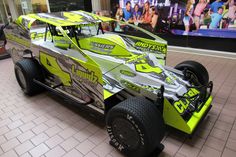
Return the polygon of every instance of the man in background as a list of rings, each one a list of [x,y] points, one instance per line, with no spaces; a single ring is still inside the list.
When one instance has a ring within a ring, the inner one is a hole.
[[[128,1],[126,2],[126,6],[127,7],[123,8],[123,20],[131,23],[132,21],[132,16],[133,18],[131,10],[131,5],[130,1]]]

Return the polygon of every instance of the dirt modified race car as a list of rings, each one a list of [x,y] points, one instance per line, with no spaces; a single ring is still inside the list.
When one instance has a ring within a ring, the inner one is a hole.
[[[147,31],[129,24],[119,22],[107,17],[103,17],[82,11],[72,11],[49,14],[45,13],[23,15],[18,18],[15,23],[8,27],[5,31],[8,42],[14,45],[11,50],[11,54],[15,67],[15,73],[17,81],[25,94],[29,95],[33,95],[46,89],[53,91],[62,96],[67,97],[81,105],[86,105],[102,113],[106,116],[106,121],[107,131],[110,137],[110,144],[128,156],[135,157],[149,156],[156,148],[160,148],[160,144],[165,134],[165,126],[168,125],[188,134],[192,134],[200,122],[210,110],[212,99],[211,93],[213,85],[209,78],[208,73],[204,66],[197,62],[193,61],[185,61],[172,68],[165,65],[167,50],[167,42]]]

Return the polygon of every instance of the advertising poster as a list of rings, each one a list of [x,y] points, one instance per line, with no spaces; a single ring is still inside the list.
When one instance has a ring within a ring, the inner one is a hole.
[[[153,17],[152,10],[157,16],[157,21],[154,28],[149,30],[156,34],[165,39],[172,45],[183,46],[187,46],[201,48],[208,48],[203,46],[197,46],[203,44],[199,41],[216,42],[210,44],[218,45],[214,47],[210,47],[208,49],[222,50],[227,51],[236,52],[235,44],[236,40],[236,0],[120,0],[119,3],[121,8],[123,8],[123,12],[125,15],[126,6],[127,2],[130,2],[132,15],[136,15],[135,10],[135,6],[138,6],[138,9],[141,15],[139,21],[135,22],[138,26],[142,27],[143,20],[145,16],[145,4],[150,5],[147,7],[150,11],[151,20],[150,25],[154,26],[153,22]],[[225,46],[227,45],[222,44],[222,39],[229,41],[232,44]],[[193,42],[195,42],[195,47],[193,43]],[[197,45],[198,41],[200,43]],[[220,44],[220,48],[218,44]]]

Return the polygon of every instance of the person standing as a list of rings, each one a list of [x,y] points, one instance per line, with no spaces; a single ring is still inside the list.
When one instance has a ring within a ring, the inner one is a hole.
[[[194,21],[193,20],[192,14],[193,12],[195,0],[188,0],[186,7],[185,14],[184,19],[183,17],[183,21],[185,28],[185,33],[189,32],[190,28],[190,22],[191,24],[190,20]]]
[[[204,10],[208,4],[210,0],[204,1],[206,0],[199,0],[199,1],[195,8],[194,13],[194,21],[196,28],[197,31],[200,27],[200,23],[201,15]]]
[[[229,0],[224,4],[227,5],[228,4],[229,5],[228,14],[228,21],[229,23],[233,23],[236,18],[235,13],[236,11],[235,0]]]

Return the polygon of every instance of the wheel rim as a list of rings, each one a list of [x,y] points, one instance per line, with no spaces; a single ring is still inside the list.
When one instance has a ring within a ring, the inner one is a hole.
[[[134,149],[138,147],[140,140],[139,134],[134,125],[133,125],[128,121],[124,119],[120,118],[118,118],[114,120],[112,124],[113,132],[115,137],[118,141],[118,142],[127,147],[130,149]]]
[[[196,75],[195,73],[188,69],[187,68],[187,73],[188,73],[192,76],[191,80],[192,82],[191,83],[197,86],[202,85],[203,85],[199,80],[199,79]]]
[[[20,86],[24,89],[26,89],[26,85],[27,87],[26,82],[26,81],[23,73],[18,67],[16,71],[17,74]]]

